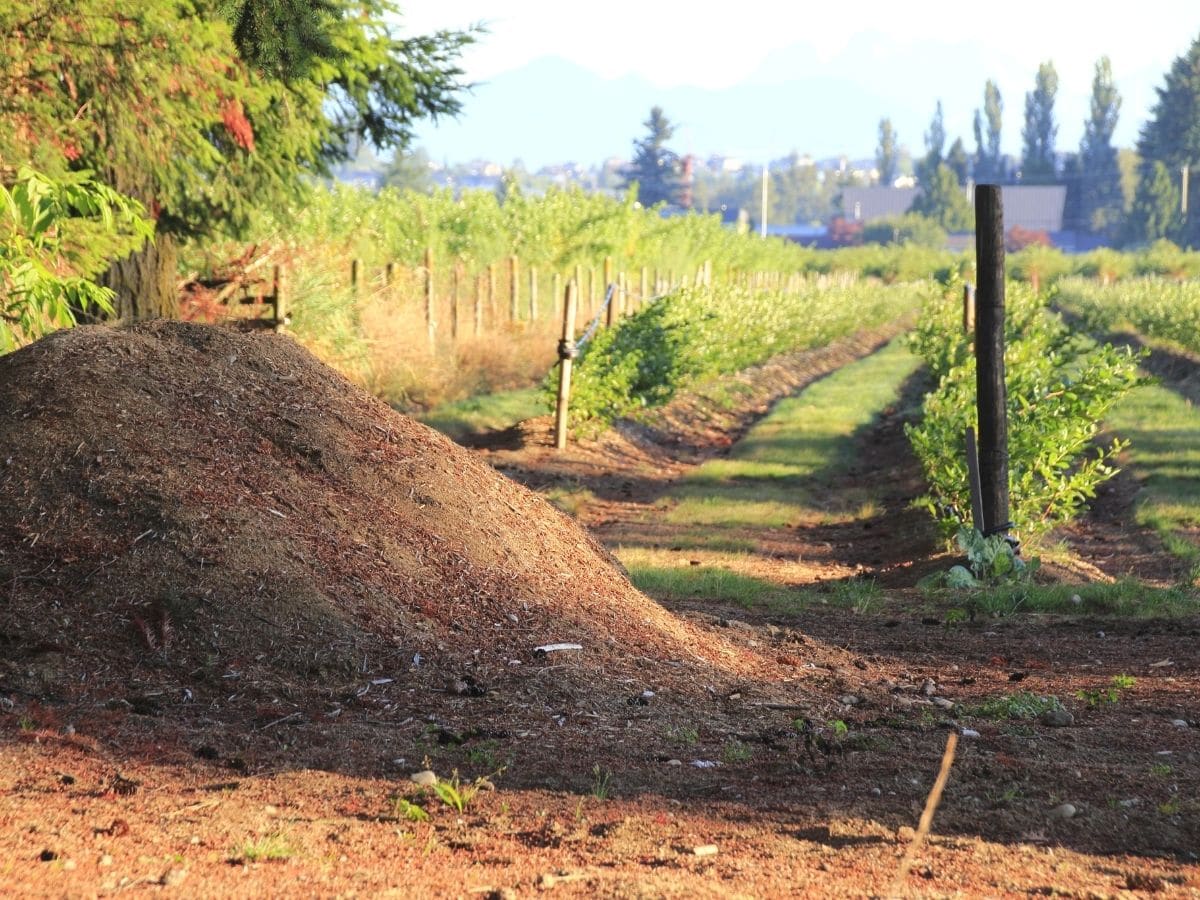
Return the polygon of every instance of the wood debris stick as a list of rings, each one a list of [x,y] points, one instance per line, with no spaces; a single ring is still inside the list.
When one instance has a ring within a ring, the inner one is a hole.
[[[909,871],[931,827],[933,816],[939,803],[948,778],[953,761],[958,739],[958,732],[950,732],[939,771],[920,818],[918,828],[903,858],[899,869],[888,892],[889,897],[900,897]]]

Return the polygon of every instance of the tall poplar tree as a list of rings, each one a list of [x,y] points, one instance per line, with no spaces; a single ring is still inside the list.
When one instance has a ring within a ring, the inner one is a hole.
[[[1121,99],[1114,85],[1110,60],[1103,56],[1096,64],[1092,88],[1090,116],[1086,121],[1079,154],[1080,214],[1083,224],[1093,232],[1114,235],[1123,215],[1124,199],[1120,183],[1121,178],[1116,149],[1111,142],[1121,108]]]
[[[1058,127],[1055,121],[1054,105],[1058,87],[1058,77],[1052,62],[1048,61],[1039,66],[1034,90],[1025,96],[1025,124],[1023,130],[1022,181],[1034,183],[1053,181],[1056,173],[1055,156],[1055,143]]]
[[[876,153],[876,164],[879,174],[880,185],[891,187],[898,175],[898,153],[896,141],[896,133],[890,118],[883,118],[879,124],[879,141]]]
[[[977,109],[974,118],[973,128],[976,145],[975,162],[975,179],[980,182],[995,182],[1003,180],[1006,174],[1001,149],[1001,132],[1003,105],[999,88],[990,78],[985,85],[983,113]]]

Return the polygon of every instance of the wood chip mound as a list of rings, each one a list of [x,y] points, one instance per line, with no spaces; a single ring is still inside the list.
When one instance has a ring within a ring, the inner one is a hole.
[[[535,703],[538,684],[587,686],[599,704],[614,709],[645,676],[693,696],[735,679],[781,677],[774,659],[673,616],[635,590],[597,541],[538,496],[498,474],[476,456],[358,389],[287,337],[165,321],[118,328],[91,326],[60,332],[0,360],[0,579],[6,595],[0,613],[1,676],[10,689],[69,702],[102,698],[113,683],[154,681],[164,689],[215,692],[249,684],[287,687],[293,697],[378,675],[415,684],[516,685]],[[579,653],[535,654],[534,647],[578,642]]]

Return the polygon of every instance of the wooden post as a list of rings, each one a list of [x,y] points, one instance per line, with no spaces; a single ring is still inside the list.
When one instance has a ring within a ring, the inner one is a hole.
[[[537,270],[536,266],[529,266],[529,318],[531,323],[536,322],[538,315],[538,283]]]
[[[436,326],[434,311],[435,307],[434,274],[434,265],[433,252],[431,248],[427,248],[425,252],[424,266],[425,272],[425,314],[429,344],[431,348],[434,346]]]
[[[553,275],[552,280],[552,307],[553,305],[553,300],[563,295],[562,276],[557,270]],[[553,308],[551,314],[553,316]]]
[[[273,270],[273,295],[274,331],[281,334],[285,331],[288,321],[288,313],[287,309],[288,297],[287,290],[288,286],[286,269],[282,266],[276,265]]]
[[[605,318],[605,328],[612,328],[617,320],[616,310],[618,299],[614,289],[614,294],[604,310]],[[605,297],[608,298],[608,292],[612,285],[606,285],[605,290]]]
[[[614,282],[614,273],[613,260],[611,256],[605,256],[603,263],[603,277],[602,284],[606,286]]]
[[[494,326],[496,321],[496,284],[497,280],[496,273],[496,265],[493,263],[488,265],[487,272],[487,306],[489,315]]]
[[[511,255],[509,261],[510,287],[510,322],[516,322],[519,318],[519,293],[520,289],[519,278],[519,263],[517,255]]]
[[[977,295],[975,340],[977,396],[979,427],[979,454],[985,536],[1009,530],[1009,494],[1005,367],[1004,363],[1005,287],[1005,250],[1001,188],[994,185],[977,185],[975,190]]]
[[[587,308],[590,315],[596,309],[598,300],[597,297],[597,272],[594,266],[588,267],[588,303]],[[607,290],[605,285],[601,290]]]
[[[640,273],[639,294],[639,307],[645,304],[649,298],[648,293],[648,268],[642,265]]]
[[[484,313],[482,293],[483,293],[482,285],[483,275],[476,275],[474,282],[474,333],[476,337],[481,336],[483,329]],[[489,293],[489,302],[492,296]]]
[[[385,266],[385,284],[390,290],[394,290],[397,270],[397,266],[395,262],[388,262]]]
[[[576,352],[574,337],[577,302],[576,291],[576,283],[572,281],[567,287],[564,310],[562,334],[558,349],[560,364],[560,376],[557,399],[555,423],[555,447],[560,450],[565,449],[567,440],[567,429],[572,367]]]
[[[975,287],[968,282],[963,289],[963,324],[964,332],[969,333],[973,333],[975,326]]]
[[[633,313],[632,302],[628,290],[626,272],[620,272],[617,276],[617,284],[618,286],[616,299],[620,299],[620,308],[619,312],[623,316],[631,315]]]
[[[356,294],[360,291],[361,270],[362,266],[361,260],[356,258],[351,261],[351,271],[350,278],[352,291]]]
[[[461,264],[456,262],[453,269],[450,311],[451,321],[451,339],[456,341],[458,336],[459,316],[459,304],[461,272]]]

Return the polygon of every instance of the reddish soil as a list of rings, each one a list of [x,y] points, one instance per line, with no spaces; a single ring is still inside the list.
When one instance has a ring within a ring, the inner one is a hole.
[[[904,403],[861,440],[864,453],[846,478],[885,477],[880,528],[776,535],[816,553],[814,578],[857,566],[895,587],[872,614],[817,607],[786,619],[694,602],[667,609],[634,591],[597,541],[530,491],[496,475],[482,460],[365,396],[284,338],[165,323],[126,330],[76,329],[0,360],[0,647],[0,891],[27,896],[98,895],[139,888],[189,895],[602,896],[857,896],[886,894],[932,782],[949,728],[966,729],[934,829],[902,891],[909,894],[1110,896],[1129,891],[1200,895],[1198,620],[1122,621],[1037,617],[956,623],[907,587],[936,547],[929,528],[903,510],[917,483],[899,436]],[[619,535],[686,467],[721,451],[772,402],[878,344],[880,335],[781,361],[751,376],[736,408],[686,399],[653,422],[625,426],[599,443],[552,457],[534,424],[490,458],[539,487],[586,484],[595,492],[599,535]],[[970,715],[980,700],[1022,690],[1058,695],[1075,716],[1069,727]],[[492,777],[461,814],[407,779],[427,764],[441,776]],[[405,820],[395,796],[422,803],[431,821]],[[1111,702],[1101,696],[1117,673],[1137,678]],[[583,649],[536,653],[539,644],[577,641]]]

